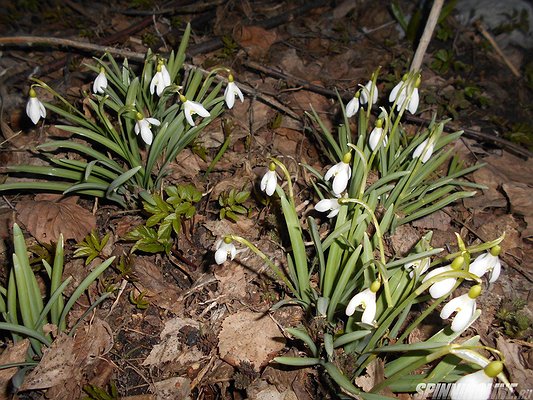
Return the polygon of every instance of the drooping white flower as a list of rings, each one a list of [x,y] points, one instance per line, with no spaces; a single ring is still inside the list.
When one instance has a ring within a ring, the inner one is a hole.
[[[497,375],[503,371],[503,363],[499,361],[492,361],[483,369],[473,373],[464,376],[458,380],[453,384],[449,394],[450,400],[488,400],[491,395],[493,380]]]
[[[366,85],[362,88],[360,100],[361,104],[365,104],[368,103],[369,98],[371,93],[372,93],[372,101],[370,102],[370,106],[371,106],[377,102],[378,96],[378,90],[377,86],[375,86],[372,80],[369,80]]]
[[[411,114],[415,114],[417,110],[419,103],[419,93],[418,89],[421,80],[419,75],[414,82],[412,80],[408,82],[408,76],[407,74],[403,76],[401,81],[393,88],[389,96],[389,102],[393,104],[396,100],[396,108],[399,112],[407,100],[409,102],[404,106]]]
[[[359,104],[360,98],[360,91],[358,91],[347,104],[345,109],[346,115],[347,118],[351,118],[352,116],[356,115],[359,109],[360,103]]]
[[[374,281],[370,287],[366,289],[352,297],[352,298],[348,304],[345,312],[347,316],[353,315],[356,309],[360,307],[364,310],[362,315],[361,322],[370,325],[375,325],[376,307],[376,292],[379,290],[380,284],[378,281]]]
[[[38,100],[37,95],[35,91],[32,86],[29,92],[29,99],[26,106],[26,113],[33,123],[36,125],[41,117],[44,119],[46,116],[46,110],[44,106],[40,100]]]
[[[473,316],[476,309],[476,299],[481,292],[481,285],[476,285],[471,288],[469,292],[451,300],[442,308],[440,315],[441,319],[448,319],[452,313],[457,312],[452,322],[451,327],[452,331],[457,332],[463,331]]]
[[[225,101],[228,108],[230,109],[234,106],[235,98],[237,95],[242,103],[244,100],[243,95],[241,91],[236,84],[232,75],[230,74],[228,78],[228,83],[225,90],[224,95]]]
[[[372,151],[373,151],[377,148],[383,133],[383,129],[382,127],[383,121],[382,119],[378,119],[376,123],[376,125],[371,132],[369,136],[369,145]],[[383,147],[387,146],[388,140],[387,135],[385,134],[381,143],[382,143]]]
[[[351,176],[351,169],[350,165],[351,157],[351,153],[346,153],[343,158],[343,160],[330,168],[326,173],[324,177],[326,181],[330,180],[333,176],[333,184],[332,186],[333,192],[336,196],[340,196],[342,192],[346,189],[349,180]]]
[[[261,190],[265,192],[268,196],[272,196],[276,188],[277,184],[277,175],[275,170],[277,166],[272,162],[271,162],[268,170],[263,177],[261,181],[260,186]]]
[[[340,206],[341,206],[338,200],[338,198],[333,198],[329,199],[323,199],[318,202],[315,206],[314,209],[320,212],[325,212],[329,211],[328,218],[332,218],[336,216],[339,212],[340,210]]]
[[[432,284],[429,289],[430,295],[435,299],[439,298],[449,293],[453,288],[458,278],[446,278]],[[445,272],[449,272],[455,270],[449,265],[447,266],[439,267],[432,270],[426,274],[422,282],[425,282],[431,278],[437,275]]]
[[[413,278],[415,275],[419,277],[425,273],[429,268],[431,262],[430,258],[424,258],[408,263],[407,262],[404,266],[404,268],[409,271],[409,274],[410,278]]]
[[[97,94],[95,93],[103,94],[105,89],[107,88],[108,82],[105,72],[105,70],[102,66],[99,73],[95,79],[93,83],[93,93]]]
[[[156,72],[153,77],[150,84],[150,92],[153,96],[154,90],[160,97],[165,88],[171,85],[171,79],[169,73],[164,64],[160,60],[156,68]]]
[[[499,246],[494,246],[490,251],[479,256],[469,265],[469,272],[481,278],[485,274],[490,271],[491,273],[489,281],[491,283],[495,282],[498,278],[501,272],[501,263],[498,256],[501,250]]]
[[[220,265],[227,261],[229,255],[232,261],[236,257],[237,251],[235,246],[232,242],[230,238],[227,237],[222,240],[217,241],[216,245],[215,258],[216,263]]]
[[[210,116],[210,114],[204,107],[201,103],[193,101],[188,100],[184,95],[180,95],[181,102],[182,100],[185,117],[187,121],[191,126],[195,126],[195,123],[191,115],[197,114],[204,118]]]
[[[159,126],[161,122],[154,118],[145,118],[141,113],[137,113],[136,118],[136,122],[134,130],[137,135],[140,133],[143,140],[146,144],[151,145],[153,140],[153,134],[151,130],[151,125]]]
[[[428,142],[430,138],[426,138],[420,145],[418,145],[412,155],[413,159],[416,158],[421,157],[421,161],[422,163],[426,163],[429,159],[433,153],[434,147],[434,143],[432,140],[428,145]]]

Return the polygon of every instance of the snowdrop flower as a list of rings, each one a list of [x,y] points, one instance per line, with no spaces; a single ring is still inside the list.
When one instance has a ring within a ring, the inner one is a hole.
[[[489,281],[491,283],[495,282],[498,278],[500,274],[501,270],[501,264],[498,256],[500,255],[501,249],[498,245],[490,249],[490,251],[484,254],[479,256],[470,264],[469,268],[469,272],[481,278],[484,274],[490,271],[491,273]]]
[[[188,100],[184,95],[180,95],[180,100],[183,104],[184,113],[187,121],[191,126],[195,126],[195,123],[192,117],[193,114],[197,114],[203,117],[209,117],[210,113],[206,110],[202,104],[198,102]]]
[[[103,94],[105,89],[107,88],[108,82],[105,72],[105,68],[101,67],[100,72],[95,79],[93,85],[93,93],[97,94],[95,93]]]
[[[346,106],[345,113],[346,111],[346,117],[349,118],[357,114],[357,113],[359,109],[360,102],[359,104],[360,98],[360,91],[358,91],[354,96],[348,103]]]
[[[419,144],[413,153],[412,157],[414,158],[412,159],[422,156],[421,161],[422,163],[426,163],[428,161],[432,154],[434,149],[434,144],[432,140],[428,145],[428,142],[430,138],[426,138],[420,145]]]
[[[453,384],[449,394],[451,400],[488,400],[491,394],[493,381],[494,378],[503,371],[503,363],[500,361],[492,361],[483,369],[473,373],[464,376],[458,380]]]
[[[481,293],[481,285],[475,285],[470,289],[468,293],[464,294],[449,301],[442,309],[440,315],[441,319],[448,319],[452,313],[457,312],[452,322],[451,327],[452,331],[457,332],[462,332],[468,324],[472,317],[476,309],[476,299]]]
[[[46,110],[44,106],[40,100],[38,100],[37,95],[35,91],[32,86],[29,92],[29,99],[26,106],[26,113],[33,123],[36,125],[41,117],[44,119],[46,116]]]
[[[165,66],[160,59],[156,68],[156,72],[151,81],[150,86],[150,92],[153,96],[155,90],[158,96],[161,96],[165,88],[171,85],[171,79],[169,74]]]
[[[392,90],[389,96],[389,102],[394,103],[396,100],[396,108],[398,112],[403,107],[405,102],[408,101],[405,107],[411,114],[415,114],[419,104],[419,95],[418,88],[421,82],[420,76],[419,75],[413,85],[412,83],[407,83],[408,77],[407,73],[402,78],[402,79]]]
[[[370,134],[369,139],[369,145],[372,151],[374,151],[377,147],[381,139],[383,132],[383,121],[382,119],[378,119],[376,123],[376,125]],[[387,145],[388,139],[386,134],[385,134],[382,141],[381,142],[384,148]]]
[[[430,264],[430,258],[423,258],[418,260],[408,263],[404,265],[404,268],[409,271],[409,274],[410,278],[414,278],[416,272],[416,276],[420,276],[424,274],[429,268]]]
[[[347,316],[353,315],[356,309],[356,308],[360,307],[364,310],[362,315],[361,322],[370,325],[374,325],[375,321],[376,309],[376,293],[379,289],[380,285],[379,281],[374,281],[370,287],[355,295],[349,302],[345,312]]]
[[[446,278],[432,284],[429,289],[430,295],[435,299],[439,298],[449,293],[453,288],[458,278]],[[433,269],[423,278],[423,283],[435,276],[442,273],[458,270],[462,267],[465,261],[463,256],[458,256],[450,265]]]
[[[228,83],[225,90],[224,95],[225,101],[226,103],[228,108],[230,109],[234,106],[235,98],[237,95],[242,103],[244,101],[242,92],[241,91],[238,87],[234,81],[234,77],[230,74],[228,78]]]
[[[146,144],[151,145],[153,140],[153,134],[151,130],[151,125],[159,126],[160,122],[154,118],[145,118],[139,111],[136,115],[136,122],[134,130],[137,135],[140,133],[143,140]]]
[[[346,189],[349,180],[351,176],[351,169],[350,165],[351,157],[351,153],[349,152],[344,155],[343,160],[332,167],[327,171],[324,177],[326,181],[330,180],[333,176],[333,193],[338,196]]]
[[[227,261],[229,255],[232,261],[236,257],[237,251],[235,246],[232,242],[231,238],[226,237],[222,240],[219,240],[216,244],[215,259],[216,263],[220,265]]]
[[[332,198],[330,199],[323,199],[318,202],[314,207],[316,211],[323,212],[330,211],[328,215],[326,216],[329,218],[333,218],[339,213],[341,204],[339,203],[338,198]]]
[[[276,167],[275,163],[271,162],[268,170],[263,177],[261,181],[260,186],[261,190],[265,192],[268,196],[272,196],[276,188],[277,184],[277,180]]]
[[[370,107],[374,104],[376,104],[378,97],[378,90],[372,80],[369,80],[366,85],[362,88],[361,94],[361,98],[360,100],[361,104],[366,104],[368,101],[371,94],[372,92],[372,100],[370,103]]]

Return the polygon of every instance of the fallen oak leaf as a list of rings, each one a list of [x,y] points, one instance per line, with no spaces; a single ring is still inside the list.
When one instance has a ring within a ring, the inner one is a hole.
[[[41,243],[46,243],[57,242],[60,234],[62,233],[65,240],[69,239],[73,239],[78,242],[82,240],[94,229],[96,229],[96,217],[88,211],[70,200],[62,198],[60,201],[47,200],[25,200],[20,202],[15,206],[18,213],[18,221],[23,224],[28,231]]]

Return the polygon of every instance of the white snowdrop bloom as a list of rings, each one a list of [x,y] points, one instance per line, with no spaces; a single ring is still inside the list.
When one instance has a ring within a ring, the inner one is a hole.
[[[272,195],[275,191],[277,184],[277,175],[275,170],[277,166],[272,162],[271,162],[268,170],[263,177],[261,181],[260,186],[261,190],[269,196],[273,196]]]
[[[421,160],[422,163],[426,163],[429,159],[433,153],[434,148],[434,144],[432,140],[428,145],[429,138],[427,138],[419,145],[416,148],[412,155],[413,159],[415,158],[422,157]]]
[[[148,117],[149,118],[145,118],[141,113],[137,113],[136,118],[136,122],[134,130],[137,135],[140,133],[143,140],[146,144],[151,145],[153,140],[153,134],[151,130],[151,125],[159,126],[160,122],[157,119]]]
[[[206,110],[202,104],[198,102],[188,100],[184,95],[180,95],[181,102],[182,100],[185,117],[190,126],[195,126],[195,123],[191,115],[197,114],[202,117],[209,117],[210,113]]]
[[[450,400],[488,400],[491,395],[493,380],[497,375],[503,371],[503,363],[500,361],[492,361],[483,369],[473,373],[464,376],[458,380],[453,384],[449,394]]]
[[[323,199],[318,202],[314,207],[317,211],[321,212],[325,212],[329,211],[328,215],[327,216],[328,218],[332,218],[336,216],[339,212],[340,210],[340,206],[341,206],[338,200],[338,198],[332,198],[330,199]]]
[[[419,92],[418,88],[420,84],[420,78],[419,76],[413,84],[411,80],[411,82],[407,83],[408,76],[409,75],[405,74],[402,79],[392,90],[389,96],[389,102],[393,104],[396,100],[396,108],[398,112],[403,107],[405,102],[408,101],[405,107],[411,114],[415,114],[417,110],[419,103]]]
[[[362,88],[360,100],[361,104],[365,104],[368,103],[371,92],[372,94],[372,101],[370,102],[370,106],[377,103],[378,95],[378,90],[377,86],[374,85],[372,80],[369,80],[366,85]]]
[[[432,284],[429,289],[430,295],[435,299],[439,298],[449,293],[453,288],[458,278],[446,278]],[[450,265],[442,267],[439,267],[432,270],[426,274],[422,282],[425,282],[431,278],[441,273],[453,271],[454,270]]]
[[[232,261],[236,257],[237,251],[235,246],[229,238],[225,238],[224,240],[219,240],[216,244],[215,259],[216,263],[220,265],[227,261],[229,255]]]
[[[476,299],[481,292],[481,285],[476,285],[471,288],[469,292],[450,300],[442,309],[440,315],[441,319],[448,319],[452,313],[457,312],[451,324],[451,329],[455,332],[460,332],[464,330],[473,316],[476,309]]]
[[[353,315],[356,309],[360,307],[364,310],[362,315],[361,322],[370,325],[375,325],[376,307],[376,292],[380,289],[380,284],[378,281],[374,281],[369,288],[366,289],[352,297],[352,298],[348,304],[345,312],[347,316]]]
[[[37,124],[41,117],[44,119],[46,116],[46,110],[44,106],[40,100],[38,100],[37,95],[34,89],[30,87],[29,95],[29,99],[26,106],[26,114],[34,124]]]
[[[495,282],[498,278],[501,272],[501,263],[499,258],[500,250],[501,252],[500,246],[494,246],[490,251],[483,254],[477,257],[469,266],[469,272],[481,278],[485,274],[490,271],[491,273],[489,281],[491,283]]]
[[[357,92],[347,104],[345,109],[346,115],[347,118],[351,118],[352,116],[356,115],[359,109],[359,105],[360,105],[359,101],[360,97],[360,92]]]
[[[153,77],[150,84],[150,93],[153,94],[156,92],[158,96],[161,96],[165,88],[171,85],[171,79],[167,69],[163,63],[159,62],[156,69],[156,72]]]
[[[232,75],[230,74],[228,78],[228,83],[225,90],[224,95],[225,101],[228,108],[230,109],[234,106],[235,98],[236,97],[238,97],[242,103],[244,100],[243,95],[241,91],[236,84]]]
[[[431,262],[430,258],[424,258],[408,263],[407,262],[404,266],[404,268],[409,271],[409,274],[410,278],[414,278],[416,271],[416,276],[422,276],[429,268]]]
[[[372,151],[375,151],[377,147],[383,133],[383,127],[382,129],[383,121],[384,120],[378,119],[376,125],[371,132],[369,136],[369,145]],[[388,142],[388,138],[386,134],[385,134],[381,143],[384,148],[386,146]]]
[[[105,70],[102,66],[99,73],[95,79],[93,83],[93,93],[97,94],[95,93],[103,94],[105,89],[107,88],[108,82],[105,72]]]
[[[323,180],[329,181],[333,176],[333,192],[336,196],[340,196],[342,192],[346,189],[349,180],[351,176],[351,169],[350,165],[351,157],[351,153],[348,152],[344,155],[343,160],[330,168],[326,173]]]

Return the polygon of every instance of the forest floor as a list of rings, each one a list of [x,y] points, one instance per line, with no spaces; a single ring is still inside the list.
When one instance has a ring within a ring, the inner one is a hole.
[[[74,399],[84,397],[83,387],[88,384],[110,391],[115,386],[121,399],[309,399],[336,398],[334,386],[315,368],[286,369],[270,362],[275,356],[295,352],[294,342],[284,338],[282,327],[297,326],[306,316],[295,306],[268,311],[283,295],[261,260],[249,252],[239,254],[235,260],[219,266],[214,261],[215,242],[229,232],[245,237],[276,261],[285,261],[275,228],[280,224],[257,188],[271,155],[280,158],[295,176],[300,216],[311,214],[316,200],[307,185],[313,179],[300,165],[305,163],[324,173],[329,166],[310,131],[311,125],[305,114],[313,108],[331,129],[340,121],[337,90],[345,102],[381,66],[377,82],[382,102],[409,66],[416,43],[409,41],[390,12],[389,1],[304,2],[244,1],[168,2],[143,1],[82,3],[79,1],[8,2],[0,13],[0,36],[27,36],[56,37],[145,53],[148,48],[163,55],[179,45],[186,21],[193,24],[187,62],[207,70],[220,64],[232,69],[237,83],[250,89],[243,100],[204,130],[195,143],[179,154],[166,179],[168,184],[192,184],[204,194],[192,219],[186,222],[169,255],[131,252],[132,244],[122,237],[147,219],[141,208],[125,211],[115,205],[84,197],[11,192],[0,197],[1,277],[6,279],[11,263],[13,222],[22,224],[34,255],[46,253],[60,230],[67,239],[65,273],[79,283],[93,266],[112,255],[123,256],[78,303],[71,313],[78,315],[111,284],[121,289],[97,308],[71,348],[58,340],[51,348],[53,356],[43,360],[16,398]],[[466,130],[454,149],[468,163],[482,162],[487,164],[467,178],[488,187],[473,197],[452,204],[437,213],[405,225],[387,240],[389,254],[406,254],[424,232],[433,231],[433,247],[455,248],[455,231],[472,241],[489,241],[505,233],[501,256],[503,272],[489,294],[480,300],[481,317],[467,333],[480,335],[482,344],[500,349],[505,356],[507,373],[523,389],[533,389],[533,241],[533,164],[530,151],[533,147],[533,60],[525,49],[505,46],[503,59],[478,26],[459,24],[453,13],[440,24],[423,61],[419,112],[403,121],[406,129],[415,132],[427,126],[435,114],[441,119],[451,118],[447,131]],[[55,128],[53,116],[34,127],[24,113],[30,77],[34,75],[74,102],[90,91],[95,74],[84,66],[102,53],[78,48],[18,43],[2,47],[0,62],[1,129],[0,166],[35,163],[35,146],[64,133]],[[110,238],[98,258],[86,267],[83,259],[73,257],[74,246],[93,229]],[[221,218],[219,201],[233,189],[251,193],[237,222]],[[6,335],[0,365],[20,360]],[[231,136],[228,148],[209,174],[205,173],[229,131]],[[1,398],[10,398],[6,390],[14,369],[0,372]],[[515,65],[517,77],[505,62]]]

